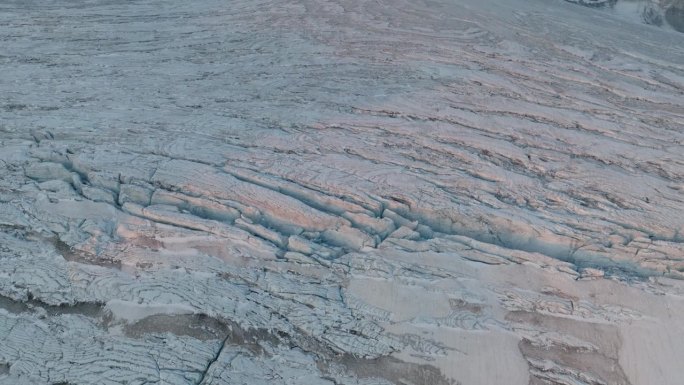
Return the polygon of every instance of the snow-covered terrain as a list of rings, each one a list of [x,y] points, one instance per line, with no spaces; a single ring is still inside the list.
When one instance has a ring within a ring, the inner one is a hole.
[[[584,7],[561,0],[50,0],[0,1],[0,384],[160,384],[666,385],[681,385],[684,377],[684,36],[670,23],[645,23],[636,3],[620,2],[604,8]],[[663,16],[675,1],[651,3]]]

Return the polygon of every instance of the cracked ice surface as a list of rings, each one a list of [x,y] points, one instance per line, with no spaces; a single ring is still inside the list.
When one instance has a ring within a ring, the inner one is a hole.
[[[340,0],[56,1],[4,1],[0,10],[0,384],[513,384],[608,385],[681,384],[684,349],[684,49],[681,34],[612,13],[553,0],[377,1]]]

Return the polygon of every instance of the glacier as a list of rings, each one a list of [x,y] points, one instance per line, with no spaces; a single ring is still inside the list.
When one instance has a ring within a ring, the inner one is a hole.
[[[129,1],[7,0],[0,9],[0,384],[75,384],[578,385],[681,385],[684,347],[684,35],[680,33],[684,6],[679,1],[449,0],[271,0]]]

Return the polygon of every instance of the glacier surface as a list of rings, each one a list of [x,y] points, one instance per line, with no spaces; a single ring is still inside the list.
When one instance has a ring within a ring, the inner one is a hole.
[[[684,340],[684,36],[675,30],[676,1],[618,2],[599,9],[557,0],[271,0],[129,1],[7,0],[0,6],[0,384],[101,384],[626,385],[682,385]]]

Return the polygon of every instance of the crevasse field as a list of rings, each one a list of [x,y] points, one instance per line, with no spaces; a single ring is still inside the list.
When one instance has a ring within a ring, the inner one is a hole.
[[[677,2],[521,0],[5,0],[0,3],[0,385],[153,384],[350,385],[682,385],[684,376],[684,39],[684,4]]]

